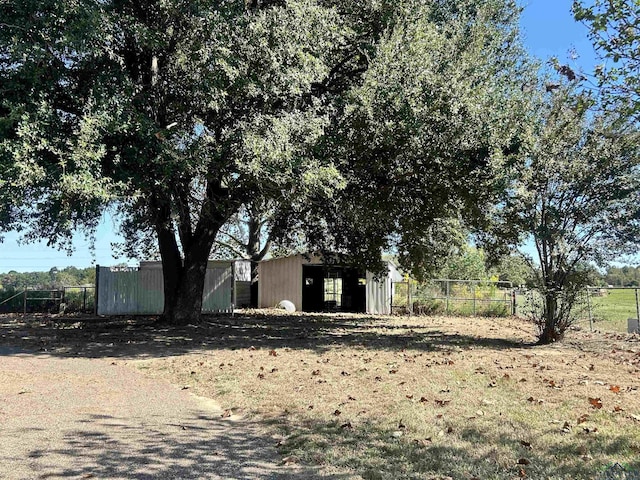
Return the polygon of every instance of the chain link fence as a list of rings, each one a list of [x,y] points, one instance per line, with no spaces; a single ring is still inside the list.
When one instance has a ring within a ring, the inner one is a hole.
[[[0,299],[0,313],[92,313],[95,309],[95,286],[71,286],[58,289],[33,289],[27,288],[23,290],[12,292],[6,292]]]
[[[393,286],[392,307],[392,312],[399,314],[432,315],[441,314],[463,316],[507,316],[515,314],[516,306],[516,298],[511,282],[443,279],[437,279],[422,283],[412,281],[394,282]]]
[[[584,290],[580,296],[573,310],[574,320],[572,324],[585,330],[610,332],[627,333],[639,332],[637,319],[640,318],[640,287],[591,287]],[[536,290],[516,290],[516,315],[523,317],[542,316],[543,304],[541,295]]]

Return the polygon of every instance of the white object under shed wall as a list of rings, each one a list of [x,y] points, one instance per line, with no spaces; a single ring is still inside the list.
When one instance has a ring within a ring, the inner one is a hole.
[[[302,260],[299,255],[289,257],[274,259],[260,262],[258,268],[259,289],[258,298],[258,303],[260,308],[266,308],[275,307],[281,300],[290,300],[298,311],[302,306]]]

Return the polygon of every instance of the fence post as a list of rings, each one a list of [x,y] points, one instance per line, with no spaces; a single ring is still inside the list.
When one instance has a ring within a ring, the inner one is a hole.
[[[449,307],[450,287],[450,283],[448,279],[446,281],[445,279],[446,299],[446,314],[449,314]]]
[[[95,280],[94,297],[94,315],[97,316],[98,314],[99,286],[99,278],[100,266],[97,264],[95,268],[96,272]]]
[[[587,288],[587,298],[588,312],[589,318],[590,332],[593,332],[593,318],[591,302],[591,297],[590,290],[591,289]]]
[[[23,316],[25,316],[26,318],[27,308],[27,290],[25,287],[23,298]]]
[[[640,304],[639,299],[638,288],[636,288],[635,291],[636,309],[636,317],[639,322],[640,320]]]
[[[410,278],[411,277],[407,278],[407,307],[408,315],[411,316],[413,308],[412,309],[411,292],[411,282]]]
[[[517,312],[517,299],[516,290],[512,288],[511,290],[512,300],[512,316],[516,316]]]
[[[472,288],[473,306],[473,316],[476,316],[476,284],[474,281],[472,284]]]

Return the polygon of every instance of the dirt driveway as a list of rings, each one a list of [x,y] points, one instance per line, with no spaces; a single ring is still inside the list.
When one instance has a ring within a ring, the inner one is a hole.
[[[30,352],[13,347],[0,346],[0,479],[49,479],[53,478],[140,479],[154,478],[167,479],[264,479],[323,478],[317,472],[284,465],[275,448],[275,440],[262,434],[258,425],[238,418],[222,418],[222,410],[212,401],[197,397],[184,390],[158,379],[148,379],[118,359],[98,358],[68,358]]]

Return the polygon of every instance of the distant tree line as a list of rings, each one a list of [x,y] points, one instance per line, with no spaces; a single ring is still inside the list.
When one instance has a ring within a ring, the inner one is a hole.
[[[66,286],[72,286],[95,285],[95,267],[82,268],[78,268],[71,266],[63,269],[59,269],[53,266],[49,271],[33,272],[20,272],[12,271],[0,274],[0,298],[4,297],[25,288],[46,290],[59,289]]]
[[[605,284],[617,287],[633,287],[640,286],[640,266],[632,267],[634,266],[624,266],[620,267],[611,267],[607,269],[606,274],[602,276]]]

